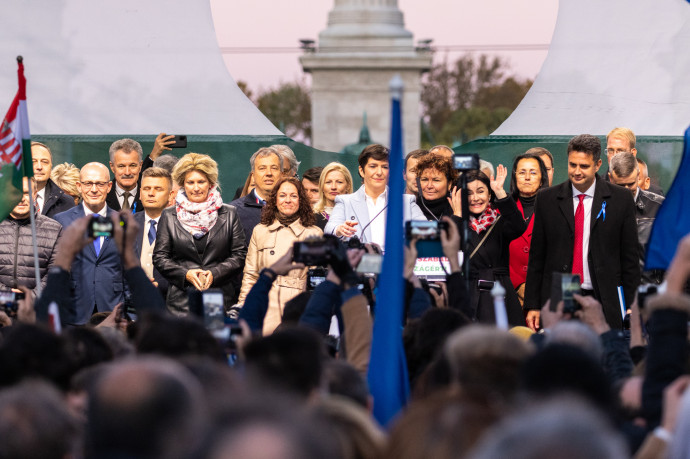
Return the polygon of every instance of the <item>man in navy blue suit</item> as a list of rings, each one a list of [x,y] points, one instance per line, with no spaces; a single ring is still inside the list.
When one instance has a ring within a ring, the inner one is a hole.
[[[86,324],[94,312],[110,311],[119,303],[124,302],[125,286],[121,261],[115,242],[108,237],[99,237],[85,247],[75,258],[71,267],[71,283],[73,299],[73,306],[64,322],[75,325]],[[74,221],[87,215],[109,216],[116,212],[105,205],[106,197],[112,186],[107,167],[101,163],[91,162],[82,167],[77,185],[83,200],[82,204],[56,215],[55,218],[65,229]]]

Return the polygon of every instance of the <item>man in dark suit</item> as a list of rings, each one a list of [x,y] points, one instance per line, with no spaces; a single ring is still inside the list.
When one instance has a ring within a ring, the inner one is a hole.
[[[36,182],[37,191],[36,204],[40,212],[40,214],[52,218],[57,214],[65,211],[75,206],[73,198],[53,182],[50,178],[52,167],[52,154],[49,148],[44,144],[37,142],[32,142],[31,147],[34,175]]]
[[[106,203],[108,207],[116,211],[125,210],[133,210],[139,213],[142,209],[139,193],[139,177],[143,161],[143,151],[141,145],[132,139],[125,138],[116,141],[111,145],[109,150],[110,160],[110,166],[115,178],[115,186],[112,186],[107,195]]]
[[[568,145],[568,181],[538,192],[535,206],[533,234],[529,258],[524,308],[527,312],[527,324],[533,329],[539,328],[539,310],[550,296],[552,272],[580,274],[582,294],[594,296],[603,306],[606,320],[613,329],[621,329],[623,313],[619,301],[617,287],[622,287],[626,306],[631,305],[640,277],[634,201],[630,192],[621,187],[608,183],[596,174],[601,165],[601,146],[597,137],[585,134],[572,138]]]
[[[135,253],[140,260],[141,266],[148,277],[158,289],[165,299],[167,295],[168,282],[153,265],[152,256],[155,247],[157,232],[157,227],[162,211],[167,207],[172,195],[172,179],[170,173],[164,169],[157,167],[152,167],[145,170],[142,175],[140,194],[144,211],[135,213],[134,218],[140,228],[135,241]]]
[[[73,293],[73,309],[67,312],[69,317],[64,319],[67,324],[84,325],[94,312],[110,311],[118,304],[125,301],[125,285],[121,260],[115,242],[109,237],[98,237],[78,253],[71,265],[71,285]],[[88,163],[80,170],[80,181],[76,184],[83,199],[83,203],[54,217],[66,229],[72,222],[84,216],[97,214],[104,217],[109,217],[116,212],[105,205],[106,196],[112,185],[107,167],[99,163]]]
[[[272,147],[264,147],[255,152],[250,159],[251,170],[256,184],[255,188],[245,196],[229,203],[236,208],[238,217],[245,233],[245,244],[248,247],[255,226],[259,224],[263,207],[274,187],[281,177],[284,171],[282,168],[283,158],[279,152]]]

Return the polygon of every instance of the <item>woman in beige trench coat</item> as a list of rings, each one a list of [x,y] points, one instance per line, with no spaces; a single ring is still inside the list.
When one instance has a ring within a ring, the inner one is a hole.
[[[315,216],[300,181],[291,177],[281,179],[273,190],[262,211],[261,223],[254,228],[249,245],[245,263],[243,279],[238,303],[242,304],[258,277],[261,270],[270,266],[288,252],[295,242],[322,235],[322,230],[315,226]],[[277,276],[269,295],[269,306],[264,320],[263,335],[271,334],[280,323],[285,303],[307,289],[306,288],[307,268],[293,270],[284,276]]]

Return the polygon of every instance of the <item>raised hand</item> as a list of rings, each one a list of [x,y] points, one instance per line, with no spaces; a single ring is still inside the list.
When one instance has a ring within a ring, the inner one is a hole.
[[[454,186],[450,193],[450,197],[447,198],[450,204],[453,211],[454,215],[458,217],[462,217],[462,201],[461,196],[462,196],[460,188]]]
[[[164,151],[173,149],[168,146],[174,143],[174,135],[167,135],[164,133],[160,133],[156,138],[154,142],[154,146],[150,154],[150,158],[154,160],[158,158],[162,153]]]
[[[492,174],[490,178],[490,186],[494,193],[497,199],[501,199],[506,198],[507,194],[504,189],[504,184],[507,177],[507,171],[506,167],[502,165],[498,165],[496,172],[496,177]]]

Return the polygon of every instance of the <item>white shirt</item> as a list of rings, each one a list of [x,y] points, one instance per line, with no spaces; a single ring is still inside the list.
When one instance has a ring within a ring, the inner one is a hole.
[[[583,252],[582,256],[583,264],[583,277],[581,285],[581,288],[589,290],[593,290],[593,285],[591,281],[591,277],[588,264],[589,243],[591,215],[596,179],[593,184],[583,193],[579,192],[572,184],[574,213],[577,212],[577,207],[579,203],[579,195],[584,194],[585,198],[583,199],[584,213],[583,244],[582,248]]]
[[[123,207],[124,197],[125,190],[120,187],[117,183],[115,185],[117,198],[121,208]],[[129,190],[130,195],[129,204],[130,210],[134,203],[134,198],[137,192],[137,185],[131,190]]]
[[[99,212],[95,212],[100,216],[107,217],[107,206],[104,202],[102,208]],[[86,216],[91,216],[95,213],[89,209],[86,205],[85,202],[82,202],[83,208]],[[104,243],[105,239],[102,235],[100,238],[99,236],[99,247],[102,248]]]
[[[376,202],[365,192],[365,201],[367,206],[369,218],[369,228],[372,238],[369,242],[373,242],[381,246],[383,250],[385,247],[386,216],[386,212],[382,210],[387,206],[387,200],[388,188],[383,193],[376,198]]]
[[[45,193],[46,187],[44,187],[39,191],[37,193],[36,200],[36,204],[41,211],[41,214],[43,211],[43,205],[45,201]]]
[[[160,217],[152,219],[145,212],[145,220],[143,237],[142,242],[142,248],[140,258],[142,268],[149,278],[153,278],[153,269],[152,254],[155,247],[155,239],[153,244],[149,244],[148,236],[150,229],[151,221],[155,221],[156,225],[156,233],[158,230],[158,224]]]

